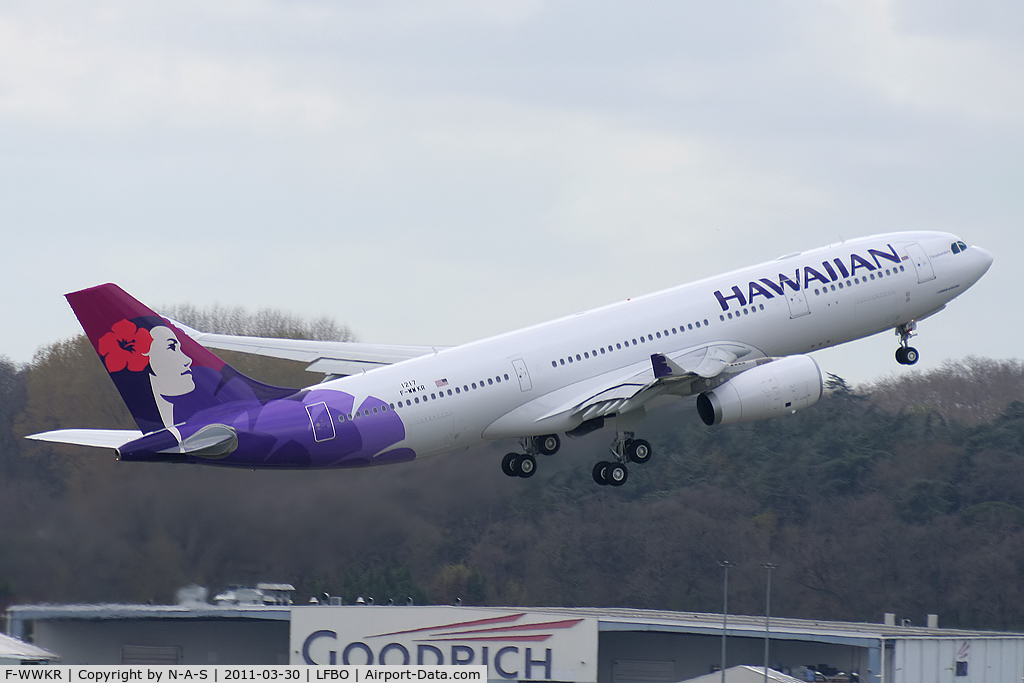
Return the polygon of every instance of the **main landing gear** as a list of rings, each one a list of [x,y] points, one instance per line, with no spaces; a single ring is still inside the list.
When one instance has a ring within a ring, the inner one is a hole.
[[[537,465],[535,455],[540,454],[548,456],[557,452],[560,447],[560,438],[554,434],[535,437],[525,437],[519,440],[525,453],[509,453],[502,459],[502,471],[508,476],[513,477],[530,478],[536,471]]]
[[[595,465],[592,472],[594,481],[600,485],[620,486],[626,483],[628,476],[627,462],[643,464],[650,460],[652,453],[651,445],[645,439],[633,439],[633,432],[618,432],[610,450],[616,461],[608,462],[600,462]]]
[[[917,350],[909,345],[909,339],[913,336],[915,336],[916,322],[912,321],[895,327],[895,332],[900,338],[900,346],[895,353],[895,357],[898,363],[905,365],[913,365],[917,363],[919,358],[919,354]]]
[[[618,432],[610,448],[615,460],[598,462],[593,468],[592,475],[595,482],[601,485],[622,486],[628,479],[627,463],[643,464],[649,461],[653,452],[649,443],[642,439],[635,439],[633,432]],[[529,478],[535,474],[537,467],[536,455],[552,455],[560,449],[560,438],[556,435],[553,434],[535,437],[526,437],[519,440],[525,453],[509,453],[502,459],[502,471],[509,477]]]

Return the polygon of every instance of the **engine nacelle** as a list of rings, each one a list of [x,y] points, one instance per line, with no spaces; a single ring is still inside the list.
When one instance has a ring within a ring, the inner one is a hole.
[[[811,357],[803,355],[785,357],[745,371],[711,391],[700,394],[697,399],[697,410],[703,422],[709,426],[759,420],[788,414],[815,404],[823,394],[823,381],[820,369]]]

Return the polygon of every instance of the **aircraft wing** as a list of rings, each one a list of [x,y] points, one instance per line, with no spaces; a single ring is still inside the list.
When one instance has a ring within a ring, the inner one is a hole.
[[[384,345],[353,342],[323,341],[255,337],[208,333],[204,333],[174,321],[176,326],[202,345],[210,348],[242,352],[309,363],[307,371],[337,376],[358,374],[375,368],[434,353],[448,347],[436,346]]]
[[[650,363],[641,368],[635,365],[617,373],[604,375],[597,384],[591,383],[578,393],[551,410],[539,419],[546,419],[565,412],[581,417],[584,421],[618,413],[625,413],[640,407],[656,397],[665,394],[684,396],[692,392],[692,384],[698,380],[712,380],[723,375],[732,375],[771,360],[758,350],[748,345],[732,342],[720,342],[667,355],[658,353],[652,354]]]

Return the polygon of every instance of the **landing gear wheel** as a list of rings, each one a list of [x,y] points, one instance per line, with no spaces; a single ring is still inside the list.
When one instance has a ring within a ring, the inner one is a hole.
[[[605,478],[608,484],[614,486],[621,486],[628,480],[628,470],[624,464],[620,463],[610,463],[605,472]]]
[[[534,437],[534,444],[537,451],[546,456],[554,455],[560,448],[560,439],[556,434]]]
[[[520,476],[516,468],[516,461],[519,456],[517,453],[509,453],[502,458],[501,469],[506,476],[513,477]]]
[[[530,478],[536,471],[536,460],[532,455],[526,454],[521,454],[516,457],[515,464],[515,468],[519,477],[524,478]]]
[[[625,452],[629,460],[638,464],[643,464],[649,461],[652,454],[652,450],[650,444],[646,441],[642,439],[628,440],[625,445]]]
[[[593,478],[596,483],[603,486],[609,483],[606,477],[606,473],[611,463],[605,462],[597,462],[592,471]]]
[[[915,365],[919,359],[919,353],[915,348],[907,346],[899,348],[896,352],[896,359],[900,364],[907,365]]]

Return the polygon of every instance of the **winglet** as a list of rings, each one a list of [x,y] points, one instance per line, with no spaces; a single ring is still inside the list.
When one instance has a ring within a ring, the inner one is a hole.
[[[669,360],[664,355],[659,353],[656,353],[651,355],[652,366],[655,379],[659,379],[673,375],[672,369],[669,364]]]
[[[691,374],[684,369],[675,362],[659,352],[651,355],[651,359],[655,380],[671,377],[680,377],[687,376]]]

